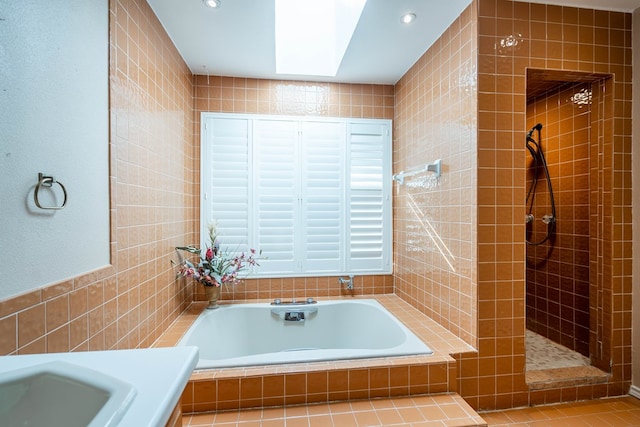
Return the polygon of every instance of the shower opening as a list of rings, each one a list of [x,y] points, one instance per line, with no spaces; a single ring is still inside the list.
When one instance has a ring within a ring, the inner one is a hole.
[[[603,219],[603,190],[604,186],[602,153],[610,114],[611,76],[571,72],[529,69],[527,73],[526,126],[521,138],[525,149],[526,183],[525,237],[526,243],[526,308],[527,348],[534,348],[538,356],[542,353],[541,346],[549,346],[551,354],[536,367],[537,362],[527,359],[527,370],[585,365],[605,366],[602,344],[601,326],[604,322],[600,289],[602,285],[601,246],[605,226]]]

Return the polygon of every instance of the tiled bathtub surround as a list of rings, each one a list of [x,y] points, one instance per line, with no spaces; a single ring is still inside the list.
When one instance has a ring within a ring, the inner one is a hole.
[[[217,411],[242,408],[305,404],[343,400],[366,399],[414,394],[455,392],[456,388],[455,360],[450,355],[474,350],[453,334],[422,314],[395,295],[379,295],[374,297],[434,350],[432,355],[365,359],[238,368],[210,369],[194,372],[183,396],[183,412]],[[204,304],[196,303],[157,341],[154,346],[174,346],[203,309]]]
[[[235,286],[222,288],[221,300],[232,300],[238,302],[259,299],[273,300],[277,298],[284,300],[303,300],[307,298],[369,295],[393,293],[393,275],[367,275],[354,277],[354,290],[347,290],[345,285],[340,284],[337,277],[282,278],[262,279],[247,279]],[[195,289],[195,300],[204,300],[204,289],[198,285]]]

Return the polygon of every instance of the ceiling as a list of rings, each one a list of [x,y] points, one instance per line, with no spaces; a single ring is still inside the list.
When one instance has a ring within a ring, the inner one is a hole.
[[[202,0],[147,0],[190,69],[195,74],[202,74],[286,80],[304,80],[358,83],[395,84],[472,1],[470,0],[368,0],[354,34],[336,76],[328,77],[285,75],[275,74],[274,15],[274,0],[222,0],[221,8],[213,9],[205,7]],[[629,12],[640,6],[640,0],[547,0],[533,2]],[[400,24],[400,15],[411,11],[417,15],[416,21],[408,26]]]

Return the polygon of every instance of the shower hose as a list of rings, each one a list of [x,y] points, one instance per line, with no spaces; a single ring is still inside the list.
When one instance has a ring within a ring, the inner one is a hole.
[[[556,217],[555,201],[549,172],[544,154],[541,145],[541,132],[543,125],[539,123],[528,131],[526,138],[526,147],[530,153],[533,159],[533,176],[532,181],[527,193],[526,201],[528,212],[526,216],[526,220],[527,224],[533,223],[534,219],[533,209],[535,196],[535,192],[538,181],[538,176],[539,168],[543,169],[544,175],[547,185],[550,199],[551,213],[542,217],[542,221],[546,224],[547,228],[546,234],[544,238],[538,241],[531,241],[527,238],[526,240],[527,244],[535,246],[540,245],[548,241],[555,229]],[[532,135],[537,131],[537,142]]]

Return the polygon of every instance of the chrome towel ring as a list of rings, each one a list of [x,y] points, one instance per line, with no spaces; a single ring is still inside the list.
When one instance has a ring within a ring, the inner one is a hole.
[[[57,181],[51,176],[46,176],[42,173],[38,173],[38,182],[35,188],[34,193],[34,201],[37,207],[42,209],[51,210],[59,210],[64,208],[67,202],[67,194],[66,189],[63,184]],[[39,201],[38,195],[41,188],[43,187],[52,188],[55,183],[62,189],[63,195],[63,200],[61,206],[43,206]]]

